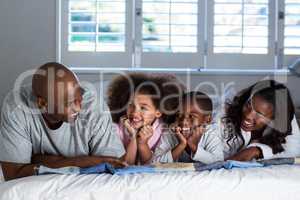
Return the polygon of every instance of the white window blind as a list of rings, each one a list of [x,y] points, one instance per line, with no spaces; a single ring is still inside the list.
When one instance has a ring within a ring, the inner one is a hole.
[[[141,49],[141,66],[150,67],[157,67],[202,68],[204,65],[204,38],[205,28],[204,24],[205,20],[205,0],[140,0],[142,11],[142,16],[140,19],[141,25],[140,29],[141,36],[139,41]]]
[[[284,41],[284,54],[287,55],[300,55],[300,0],[285,0],[285,20]]]
[[[131,23],[130,21],[132,17],[132,1],[120,0],[57,0],[59,6],[58,10],[60,10],[57,15],[61,15],[58,28],[59,35],[58,37],[59,47],[58,52],[60,59],[59,61],[71,67],[132,67],[132,54]]]
[[[198,0],[143,0],[143,15],[142,40],[143,51],[150,52],[197,52],[197,31],[198,9]]]
[[[69,0],[69,36],[68,51],[90,51],[111,52],[118,51],[122,52],[125,51],[125,0],[116,0],[112,1],[106,0],[90,0],[86,1],[74,0]]]
[[[269,13],[269,0],[215,0],[214,13],[214,53],[226,53],[249,54],[268,54],[268,41],[269,25],[268,21]]]

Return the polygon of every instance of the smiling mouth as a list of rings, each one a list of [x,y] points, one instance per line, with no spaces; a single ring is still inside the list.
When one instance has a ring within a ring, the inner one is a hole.
[[[183,127],[181,130],[183,135],[186,136],[187,136],[191,135],[192,131],[192,129],[188,127]]]
[[[134,126],[139,125],[143,123],[143,120],[130,119],[129,122],[132,126]]]

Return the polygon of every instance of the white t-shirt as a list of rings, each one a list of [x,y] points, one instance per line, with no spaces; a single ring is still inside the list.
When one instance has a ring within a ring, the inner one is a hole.
[[[223,153],[221,138],[219,132],[214,125],[208,125],[206,132],[202,136],[199,142],[197,147],[197,151],[193,155],[189,155],[185,150],[178,160],[174,160],[172,155],[172,151],[178,144],[178,140],[175,134],[176,133],[168,132],[168,134],[163,134],[157,147],[154,153],[153,162],[187,162],[198,161],[203,163],[208,164],[218,161],[224,160]]]
[[[31,86],[26,86],[17,91],[13,91],[9,93],[4,101],[1,113],[0,142],[0,161],[19,163],[30,164],[32,155],[37,154],[42,154],[59,155],[69,157],[95,155],[121,157],[125,152],[122,144],[119,138],[112,128],[112,120],[106,104],[91,90],[84,88],[82,108],[76,121],[72,124],[64,122],[57,130],[50,130],[47,126],[41,114],[36,105],[36,99],[32,93]]]

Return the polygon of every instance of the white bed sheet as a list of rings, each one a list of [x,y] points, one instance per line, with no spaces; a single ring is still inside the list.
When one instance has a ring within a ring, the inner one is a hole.
[[[82,175],[78,176],[72,175],[50,175],[29,177],[0,184],[0,200],[40,200],[44,199],[51,200],[93,200],[97,199],[128,200],[146,200],[150,199],[159,200],[173,200],[182,199],[187,200],[191,199],[212,200],[216,199],[245,200],[277,200],[290,200],[295,200],[300,199],[300,166],[275,166],[264,168],[241,169],[225,170],[225,169],[201,172],[202,173],[188,172],[152,174],[141,174],[121,176],[103,175]]]

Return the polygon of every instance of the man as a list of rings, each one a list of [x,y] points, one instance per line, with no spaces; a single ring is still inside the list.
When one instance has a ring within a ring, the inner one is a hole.
[[[0,160],[2,164],[3,173],[6,180],[33,175],[36,169],[41,165],[53,168],[69,166],[88,167],[96,165],[103,162],[108,162],[116,166],[121,166],[124,164],[118,158],[122,156],[125,152],[122,143],[116,134],[112,130],[112,125],[111,118],[106,105],[103,101],[99,102],[96,94],[86,88],[81,87],[75,74],[61,64],[55,63],[47,63],[39,68],[33,76],[31,87],[21,87],[19,91],[13,91],[9,93],[3,104],[1,119],[0,136]]]

